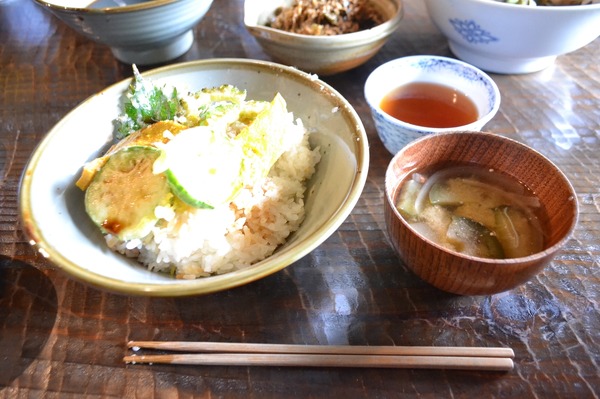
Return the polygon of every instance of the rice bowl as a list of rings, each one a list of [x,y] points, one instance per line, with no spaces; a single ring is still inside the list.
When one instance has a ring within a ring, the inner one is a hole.
[[[267,100],[278,90],[288,101],[288,110],[303,121],[312,148],[319,148],[320,160],[312,177],[307,181],[304,199],[305,216],[299,228],[288,236],[273,254],[249,267],[201,279],[176,279],[169,275],[150,271],[136,261],[108,249],[103,236],[85,214],[81,191],[73,186],[81,166],[104,152],[112,139],[112,121],[119,112],[119,99],[129,83],[128,78],[89,98],[63,118],[46,136],[35,151],[25,169],[20,190],[20,209],[24,230],[41,255],[75,278],[97,287],[124,293],[157,296],[176,296],[204,294],[234,287],[259,279],[282,269],[308,254],[332,234],[350,213],[357,201],[365,184],[369,161],[367,137],[360,119],[352,107],[340,94],[316,77],[288,67],[268,62],[236,59],[222,59],[191,62],[158,68],[143,74],[157,81],[167,81],[176,86],[188,86],[193,89],[228,83],[247,89],[249,98]],[[82,125],[87,127],[86,135],[80,135]],[[79,151],[63,151],[68,146]],[[94,124],[88,123],[93,114]]]

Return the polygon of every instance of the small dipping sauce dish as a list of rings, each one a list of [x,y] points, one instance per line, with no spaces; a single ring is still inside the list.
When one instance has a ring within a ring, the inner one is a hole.
[[[500,92],[494,81],[486,74],[474,66],[458,60],[442,56],[420,55],[400,58],[388,62],[375,69],[367,78],[364,89],[365,98],[369,106],[378,135],[387,150],[394,154],[411,142],[428,134],[457,130],[464,131],[478,131],[493,118],[500,106]]]

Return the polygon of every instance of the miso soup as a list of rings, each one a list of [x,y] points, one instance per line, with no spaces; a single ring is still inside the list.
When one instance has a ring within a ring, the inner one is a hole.
[[[544,228],[546,217],[539,200],[530,189],[512,177],[505,174],[478,166],[466,165],[459,165],[424,171],[416,171],[403,182],[397,201],[397,208],[406,221],[422,235],[442,246],[467,255],[488,258],[514,258],[527,256],[542,251],[544,247]]]

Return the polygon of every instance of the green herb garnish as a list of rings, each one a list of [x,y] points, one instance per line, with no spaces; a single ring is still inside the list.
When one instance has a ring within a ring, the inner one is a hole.
[[[177,90],[175,88],[159,87],[155,85],[150,81],[143,78],[134,64],[133,66],[134,78],[126,95],[127,99],[124,105],[124,113],[117,120],[117,134],[118,138],[122,138],[150,124],[163,120],[174,120],[181,107],[179,101]]]

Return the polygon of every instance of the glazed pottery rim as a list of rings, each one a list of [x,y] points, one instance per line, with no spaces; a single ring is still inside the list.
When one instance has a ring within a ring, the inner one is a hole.
[[[73,7],[56,4],[53,0],[33,0],[38,4],[46,7],[56,12],[62,12],[78,14],[91,14],[102,15],[121,14],[157,8],[178,2],[182,0],[153,0],[135,4],[123,6],[98,8],[82,7]],[[94,2],[91,0],[90,4]]]

